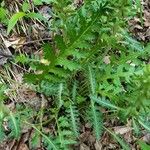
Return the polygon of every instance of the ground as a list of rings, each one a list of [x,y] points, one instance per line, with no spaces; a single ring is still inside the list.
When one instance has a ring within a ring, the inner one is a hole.
[[[13,34],[8,36],[6,33],[6,26],[0,23],[0,69],[0,74],[4,82],[9,83],[10,89],[6,93],[8,97],[4,104],[13,111],[15,111],[16,104],[24,104],[30,106],[36,110],[38,110],[43,104],[45,108],[48,104],[48,97],[40,95],[34,91],[33,87],[24,83],[22,77],[24,73],[30,71],[26,66],[13,63],[12,59],[14,54],[36,55],[42,58],[42,53],[41,46],[44,41],[50,41],[51,37],[50,33],[47,29],[46,26],[39,21],[32,20],[28,21],[22,20],[19,24],[22,28],[23,33],[20,34],[19,28],[15,28]],[[93,149],[98,150],[115,150],[120,149],[120,147],[107,132],[104,132],[102,137],[100,141],[96,141],[91,131],[90,125],[87,123],[82,125],[81,136],[80,134],[79,143],[72,149],[89,150]],[[150,41],[150,4],[149,0],[145,0],[142,4],[144,9],[143,10],[142,17],[138,16],[135,17],[129,21],[129,29],[133,37],[142,42],[146,44]],[[130,121],[125,125],[120,124],[116,118],[112,119],[108,119],[106,115],[105,122],[105,126],[113,130],[114,132],[119,134],[129,143],[133,150],[138,150],[139,148],[136,143],[136,139],[133,133],[130,125],[131,123]],[[0,146],[0,150],[29,150],[28,146],[28,142],[33,131],[32,128],[26,128],[22,131],[22,135],[19,140],[8,140],[3,142]],[[16,1],[18,0],[11,1],[7,0],[7,9],[12,13],[17,12],[19,7],[22,1]],[[51,17],[49,13],[50,9],[46,4],[41,6],[32,6],[44,16],[50,19]],[[140,138],[150,144],[150,134],[143,130]],[[43,150],[44,148],[40,147],[41,143],[39,143],[39,147],[35,150]],[[82,1],[77,1],[78,5],[82,4]],[[32,30],[28,30],[30,26],[32,26]],[[4,67],[7,63],[9,63],[8,67]],[[44,130],[50,130],[47,126]],[[141,19],[143,20],[143,24],[141,24]],[[14,96],[13,92],[17,93]],[[104,114],[106,113],[104,109]]]

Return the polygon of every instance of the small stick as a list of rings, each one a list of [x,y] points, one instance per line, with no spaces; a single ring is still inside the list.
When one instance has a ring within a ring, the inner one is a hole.
[[[38,42],[49,40],[51,40],[51,38],[47,38],[43,39],[30,41],[23,43],[18,43],[14,45],[26,45]]]

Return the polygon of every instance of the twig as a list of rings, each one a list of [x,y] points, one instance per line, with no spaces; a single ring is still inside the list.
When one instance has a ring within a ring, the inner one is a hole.
[[[43,39],[30,41],[23,43],[19,43],[14,45],[26,45],[38,42],[49,40],[51,40],[51,38],[47,38]]]

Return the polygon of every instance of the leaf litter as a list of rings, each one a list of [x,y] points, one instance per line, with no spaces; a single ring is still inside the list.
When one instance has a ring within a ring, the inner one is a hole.
[[[15,30],[16,35],[13,35],[10,37],[6,35],[6,29],[2,26],[0,26],[1,30],[3,30],[3,34],[2,32],[0,42],[3,43],[3,46],[0,46],[0,64],[4,77],[7,73],[3,67],[4,64],[7,63],[9,57],[18,52],[22,51],[23,53],[27,53],[31,54],[34,53],[38,54],[39,48],[44,40],[48,41],[51,39],[50,34],[42,23],[32,20],[31,22],[19,21],[24,27],[23,31],[25,36],[21,36],[19,31]],[[12,75],[6,80],[11,83],[11,87],[7,92],[7,96],[9,97],[10,101],[7,105],[13,109],[14,109],[14,102],[21,103],[25,103],[28,105],[32,105],[37,111],[41,105],[41,99],[33,89],[32,87],[28,87],[28,85],[24,85],[22,79],[22,73],[25,72],[16,66],[13,66],[9,72],[13,72],[14,76],[15,82],[12,82]],[[93,150],[91,149],[100,150],[107,150],[111,149],[120,150],[120,147],[106,131],[103,135],[100,141],[96,141],[91,131],[90,127],[88,127],[86,123],[83,127],[79,140],[79,144],[74,146],[74,149],[85,150]],[[144,0],[143,3],[143,15],[144,25],[142,26],[141,22],[140,17],[137,16],[133,19],[129,21],[129,27],[130,31],[134,37],[141,41],[146,42],[150,41],[150,0]],[[110,122],[111,121],[106,119],[105,124],[110,128],[117,134],[121,135],[126,141],[131,146],[132,150],[136,150],[140,149],[136,146],[136,138],[135,138],[130,125],[122,126],[119,125],[118,121],[114,121]],[[18,141],[13,140],[11,141],[4,141],[0,146],[0,150],[29,150],[27,143],[30,139],[27,138],[30,137],[29,133],[31,132],[31,128],[26,128],[26,129]],[[44,5],[39,8],[37,8],[42,15],[49,19],[51,18],[51,15],[47,12],[51,12],[50,8]],[[19,5],[18,1],[6,1],[10,3],[9,8],[13,13],[12,9],[18,10]],[[150,134],[143,131],[143,135],[140,136],[145,142],[150,143]],[[103,60],[105,64],[109,64],[110,62],[109,56],[105,56]],[[76,5],[80,6],[84,2],[81,0],[75,0]],[[28,26],[32,26],[32,30],[28,31]],[[16,51],[11,53],[10,47]],[[37,149],[43,149],[42,147],[38,147]],[[15,94],[11,95],[13,90]]]

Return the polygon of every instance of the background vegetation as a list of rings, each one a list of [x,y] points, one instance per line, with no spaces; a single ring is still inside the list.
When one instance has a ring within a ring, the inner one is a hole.
[[[24,133],[29,134],[26,143],[29,149],[36,149],[40,147],[48,150],[52,149],[57,150],[78,149],[82,149],[83,143],[87,145],[92,149],[109,149],[104,143],[104,138],[109,144],[110,137],[105,135],[111,135],[116,143],[114,149],[120,149],[129,150],[133,148],[146,150],[150,149],[150,145],[141,139],[145,131],[150,133],[150,86],[149,44],[142,42],[136,40],[130,30],[129,23],[136,15],[140,16],[140,22],[142,27],[144,21],[142,17],[143,9],[140,1],[122,0],[87,0],[81,1],[63,0],[37,0],[29,1],[28,0],[19,2],[15,1],[8,7],[9,1],[2,1],[0,9],[0,24],[3,28],[1,32],[2,46],[5,51],[1,52],[1,62],[0,107],[0,139],[3,144],[11,139],[17,139],[14,148],[19,149]],[[98,148],[92,144],[88,144],[81,141],[81,135],[89,130],[94,139],[94,143],[98,144]],[[133,138],[130,142],[122,136],[123,129],[128,130],[131,134]],[[7,37],[15,38],[18,34],[20,37],[12,42]],[[117,133],[115,126],[124,128]],[[16,7],[15,12],[10,6]],[[21,94],[26,92],[26,98]],[[41,12],[41,8],[47,9]],[[4,30],[7,29],[7,34]]]

